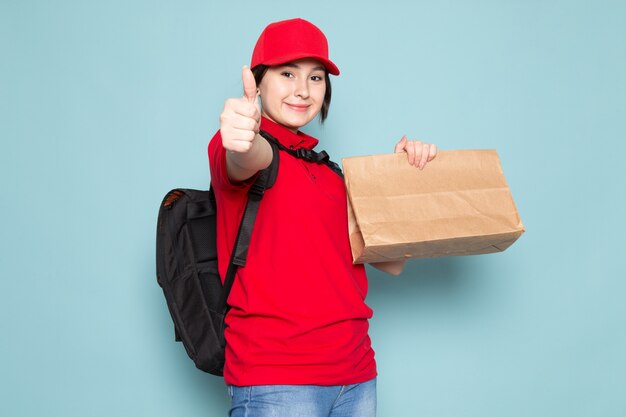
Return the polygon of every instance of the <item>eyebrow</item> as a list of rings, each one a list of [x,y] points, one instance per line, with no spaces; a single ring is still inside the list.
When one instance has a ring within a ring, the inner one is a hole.
[[[301,66],[297,65],[299,64],[291,63],[286,63],[279,66],[285,67],[289,67],[294,68],[301,69]],[[325,71],[325,67],[322,66],[318,66],[313,68],[313,71],[319,70],[321,71]]]

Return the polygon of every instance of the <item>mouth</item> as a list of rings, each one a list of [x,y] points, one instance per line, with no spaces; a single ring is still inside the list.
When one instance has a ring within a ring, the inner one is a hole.
[[[300,112],[306,112],[310,105],[302,104],[293,104],[285,103],[288,108],[295,111]]]

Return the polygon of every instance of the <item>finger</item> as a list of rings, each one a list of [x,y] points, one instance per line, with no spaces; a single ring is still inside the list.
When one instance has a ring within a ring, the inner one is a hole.
[[[421,167],[420,165],[423,154],[423,149],[422,142],[420,141],[413,141],[414,146],[415,150],[414,165],[416,167],[422,168]]]
[[[261,118],[261,114],[258,102],[254,104],[249,102],[244,96],[243,98],[233,99],[229,99],[228,104],[223,113],[228,123],[232,123],[233,120],[240,118],[246,118],[251,120],[256,124],[260,123]],[[249,129],[259,130],[253,125]]]
[[[413,165],[415,161],[415,150],[414,143],[408,140],[405,149],[406,153],[407,151],[407,156],[409,164]]]
[[[403,152],[406,146],[407,139],[405,134],[395,146],[394,151],[394,153],[399,153]]]
[[[228,136],[229,138],[227,142],[232,145],[236,144],[240,144],[244,142],[250,143],[254,141],[255,136],[255,132],[245,129],[239,129],[233,128],[224,132],[223,136],[226,137]]]
[[[243,101],[239,102],[238,104],[231,107],[233,113],[238,115],[256,120],[260,118],[260,114],[258,109],[256,105],[245,101],[246,100],[244,97]]]
[[[220,116],[220,127],[223,128],[235,127],[236,128],[252,130],[257,122],[257,119],[237,112],[232,109],[227,110],[229,111],[224,111]]]
[[[428,162],[428,155],[430,155],[430,145],[427,143],[423,143],[421,146],[417,145],[420,149],[421,147],[422,156],[420,159],[419,164],[419,168],[423,170],[426,165],[426,162]]]
[[[242,77],[244,93],[244,97],[251,103],[255,103],[257,98],[257,85],[251,70],[245,65],[242,69]]]
[[[244,97],[240,98],[233,98],[226,100],[223,112],[222,113],[223,115],[231,117],[236,116],[242,116],[251,118],[256,119],[260,118],[260,113],[257,105],[251,103]]]
[[[436,156],[437,154],[437,149],[435,144],[431,144],[430,146],[429,153],[428,162],[432,161]]]
[[[260,117],[256,119],[256,123],[254,129],[255,135],[259,133],[260,131],[260,124],[261,122]]]
[[[246,117],[234,117],[231,121],[230,126],[235,129],[251,131],[255,131],[258,121],[252,118]]]

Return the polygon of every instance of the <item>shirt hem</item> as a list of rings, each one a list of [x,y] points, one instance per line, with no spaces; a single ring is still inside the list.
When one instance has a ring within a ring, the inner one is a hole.
[[[378,373],[375,371],[364,373],[349,379],[344,378],[328,379],[310,378],[297,377],[289,378],[291,377],[269,378],[265,377],[255,378],[247,378],[235,381],[225,378],[225,385],[242,386],[273,385],[311,385],[326,386],[349,385],[361,383],[369,381],[377,377]]]

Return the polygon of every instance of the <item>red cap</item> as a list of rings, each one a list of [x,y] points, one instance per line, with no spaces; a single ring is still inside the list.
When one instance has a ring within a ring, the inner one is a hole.
[[[270,66],[277,65],[303,58],[312,58],[321,61],[330,74],[339,75],[340,71],[337,67],[328,57],[328,42],[322,31],[310,22],[299,18],[272,23],[266,27],[260,36],[254,49],[250,67],[253,68],[259,64]]]

